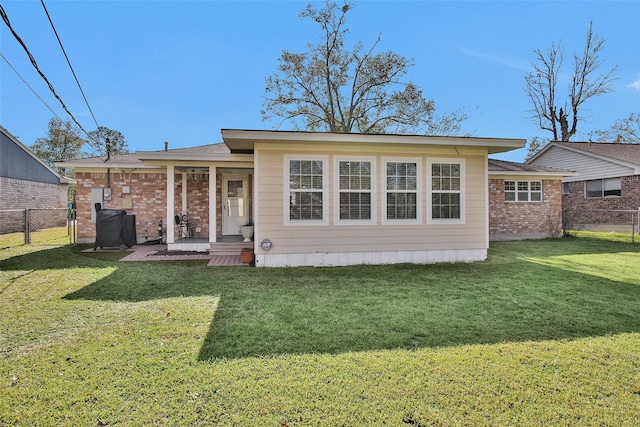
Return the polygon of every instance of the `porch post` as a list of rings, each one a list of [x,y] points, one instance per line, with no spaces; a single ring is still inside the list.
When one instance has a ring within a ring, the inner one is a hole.
[[[187,209],[187,174],[185,169],[182,174],[182,187],[181,208],[181,215],[188,214]]]
[[[175,165],[167,165],[167,191],[166,210],[167,214],[166,223],[166,241],[169,245],[169,243],[174,243],[175,235],[175,224],[174,220],[175,212]]]
[[[209,242],[215,243],[217,240],[217,212],[216,208],[217,204],[217,194],[216,190],[217,188],[216,184],[217,168],[214,164],[213,166],[209,166]]]

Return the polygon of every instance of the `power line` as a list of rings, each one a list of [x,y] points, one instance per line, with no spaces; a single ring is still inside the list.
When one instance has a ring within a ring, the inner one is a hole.
[[[44,80],[55,97],[58,100],[65,111],[72,119],[77,126],[91,139],[89,134],[70,111],[55,90],[55,89],[46,76],[40,69],[35,59],[23,41],[13,28],[4,9],[0,3],[0,15],[11,32],[14,37],[25,51],[30,61],[36,70]]]
[[[9,66],[16,74],[22,81],[40,101],[50,110],[52,114],[60,120],[62,121],[62,120],[55,112],[37,93],[20,74],[7,59],[0,51],[0,56]]]
[[[44,0],[41,1],[42,6],[49,21],[55,35],[67,62],[76,82],[79,89],[92,117],[97,128],[99,128],[99,125],[82,88],[75,72],[64,48],[60,38],[54,25],[47,9],[44,3]]]

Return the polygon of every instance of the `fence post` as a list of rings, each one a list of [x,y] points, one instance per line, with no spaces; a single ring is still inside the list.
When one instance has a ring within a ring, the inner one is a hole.
[[[30,214],[29,209],[25,209],[24,220],[24,243],[26,244],[30,244]]]
[[[638,207],[637,214],[637,226],[636,231],[637,229],[639,236],[640,234],[640,207]],[[632,243],[635,243],[635,239],[634,238],[635,234],[632,234]]]
[[[72,207],[68,207],[67,221],[68,229],[69,243],[76,245],[76,210]]]

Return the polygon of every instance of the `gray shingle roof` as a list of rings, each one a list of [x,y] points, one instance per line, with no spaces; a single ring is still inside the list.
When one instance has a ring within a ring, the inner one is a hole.
[[[494,159],[488,159],[488,170],[492,172],[530,172],[534,173],[538,172],[551,173],[557,173],[560,175],[566,174],[566,170],[548,167],[538,166],[527,164]]]
[[[640,144],[629,144],[607,143],[581,142],[563,142],[556,145],[569,147],[618,160],[632,163],[640,165]]]
[[[109,162],[107,162],[107,156],[98,156],[75,159],[72,160],[74,164],[98,165],[110,164],[125,163],[127,164],[138,163],[142,164],[143,162],[134,154],[119,154],[115,155],[111,155]]]
[[[226,144],[222,143],[214,143],[216,144],[211,144],[193,147],[170,149],[168,151],[169,153],[182,154],[205,155],[220,154],[229,154],[230,150]],[[163,150],[159,150],[156,152],[163,152]]]
[[[105,156],[98,156],[76,159],[71,160],[75,164],[81,164],[89,166],[94,165],[102,165],[111,164],[115,165],[120,164],[143,164],[143,161],[139,158],[144,156],[135,153],[121,154],[112,155],[108,163]],[[172,149],[167,150],[167,154],[191,155],[195,157],[219,154],[229,154],[231,150],[223,143],[218,143],[200,146]],[[157,150],[155,151],[150,151],[150,153],[164,153],[164,150]]]

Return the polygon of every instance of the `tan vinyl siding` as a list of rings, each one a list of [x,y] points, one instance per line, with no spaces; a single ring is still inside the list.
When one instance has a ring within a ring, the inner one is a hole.
[[[261,175],[256,185],[256,194],[259,222],[255,238],[257,243],[266,238],[274,244],[268,254],[293,254],[323,252],[378,252],[407,250],[418,251],[446,249],[486,249],[487,236],[486,197],[486,149],[459,149],[444,147],[435,148],[410,146],[377,147],[357,146],[346,144],[317,144],[311,147],[269,143],[265,144],[255,143],[256,168]],[[324,202],[329,204],[327,224],[314,226],[285,225],[285,214],[289,210],[285,202],[286,176],[285,156],[294,156],[298,154],[308,156],[329,156],[323,170],[329,177]],[[335,224],[334,182],[336,175],[334,159],[335,155],[352,157],[354,161],[366,156],[375,158],[375,225],[355,225]],[[382,184],[385,157],[402,158],[417,158],[421,163],[422,201],[420,208],[423,216],[420,224],[407,225],[383,224],[384,213],[381,208],[385,193]],[[430,201],[426,174],[430,172],[426,163],[429,158],[445,159],[452,162],[463,159],[465,164],[464,223],[450,224],[427,224],[427,205]],[[260,254],[266,252],[259,248]]]
[[[579,171],[580,175],[572,177],[567,177],[563,179],[564,182],[581,181],[596,179],[633,175],[635,171],[631,168],[585,154],[558,147],[551,147],[549,150],[542,154],[531,163],[537,165],[573,171]]]

